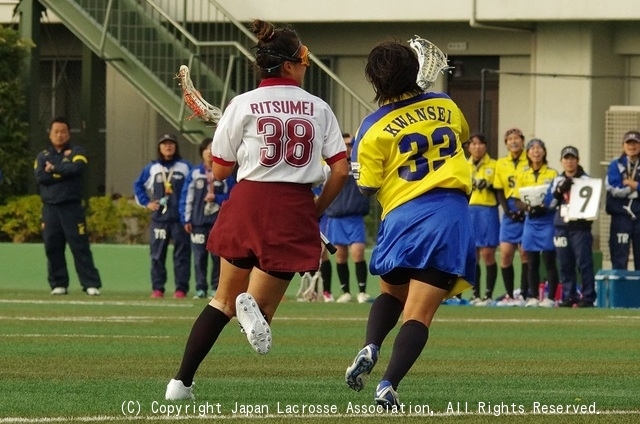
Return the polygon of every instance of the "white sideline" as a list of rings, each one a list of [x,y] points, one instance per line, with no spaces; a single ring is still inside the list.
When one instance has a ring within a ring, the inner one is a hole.
[[[48,337],[57,338],[103,338],[126,339],[130,338],[133,339],[165,339],[172,338],[169,336],[152,336],[130,335],[108,335],[86,334],[0,334],[0,337],[29,338],[44,338]]]
[[[66,422],[99,422],[132,421],[160,420],[173,421],[196,420],[238,420],[242,421],[262,419],[286,418],[293,420],[320,418],[336,419],[343,418],[365,418],[380,417],[385,414],[339,414],[292,414],[288,415],[276,414],[259,414],[247,416],[243,414],[231,415],[202,415],[172,416],[161,415],[131,416],[109,416],[103,415],[79,417],[52,417],[30,418],[14,417],[0,418],[0,424],[28,424]],[[492,414],[488,413],[467,412],[455,413],[433,412],[429,414],[390,414],[388,418],[407,417],[446,417],[477,416],[496,417]],[[578,413],[554,414],[542,414],[530,412],[523,413],[504,413],[499,415],[514,416],[569,416],[590,415]],[[640,410],[604,410],[598,412],[594,415],[640,415]]]
[[[106,301],[88,300],[84,301],[76,300],[29,300],[7,299],[0,299],[0,303],[13,304],[32,304],[55,305],[78,305],[101,306],[131,306],[154,307],[161,307],[190,308],[196,306],[195,304],[180,301],[170,302],[156,300],[146,301]]]

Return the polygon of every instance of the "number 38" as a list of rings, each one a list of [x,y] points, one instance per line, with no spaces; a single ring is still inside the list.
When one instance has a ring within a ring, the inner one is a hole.
[[[457,139],[456,135],[450,127],[440,127],[435,129],[429,137],[419,133],[408,134],[400,139],[398,146],[401,153],[408,153],[414,151],[414,145],[417,145],[417,152],[412,155],[409,159],[411,163],[398,169],[398,173],[399,177],[407,181],[415,181],[423,179],[429,173],[436,170],[445,163],[446,158],[451,157],[456,153],[457,147]],[[438,147],[439,159],[431,160],[424,156],[424,153],[431,149]]]

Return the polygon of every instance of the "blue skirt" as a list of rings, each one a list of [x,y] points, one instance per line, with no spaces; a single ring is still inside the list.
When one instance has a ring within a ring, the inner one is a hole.
[[[522,239],[522,246],[523,250],[532,252],[553,251],[555,250],[554,242],[555,228],[553,223],[555,212],[550,210],[549,212],[542,216],[534,217],[527,216],[525,220]]]
[[[354,243],[366,243],[366,228],[363,215],[350,215],[348,216],[335,217],[327,216],[326,230],[325,234],[334,245],[348,246]]]
[[[476,263],[475,244],[467,197],[459,190],[436,190],[425,194],[393,209],[380,224],[377,243],[373,250],[370,265],[371,275],[383,275],[398,267],[417,269],[434,268],[460,277],[448,295],[452,296],[471,286],[475,280],[475,269]]]
[[[497,247],[499,243],[500,222],[499,217],[499,211],[497,206],[486,206],[470,205],[469,209],[471,217],[471,221],[474,225],[475,243],[476,248],[493,247]]]
[[[524,225],[524,222],[520,221],[515,221],[513,220],[505,214],[502,218],[502,221],[500,227],[499,241],[514,244],[520,244],[522,241],[522,237]],[[511,198],[506,200],[510,210],[513,211],[518,210],[515,206],[515,199]]]

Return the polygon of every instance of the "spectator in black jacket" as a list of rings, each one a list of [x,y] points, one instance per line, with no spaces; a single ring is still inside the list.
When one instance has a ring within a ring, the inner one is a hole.
[[[554,224],[555,228],[554,241],[559,267],[560,281],[562,281],[563,299],[559,306],[568,307],[593,307],[596,299],[594,269],[592,245],[593,245],[592,222],[584,219],[570,220],[568,214],[568,206],[571,196],[571,187],[576,179],[589,179],[588,175],[579,164],[579,156],[578,149],[572,146],[565,146],[561,152],[561,163],[564,171],[551,183],[545,199],[545,205],[557,209],[554,218]],[[576,268],[579,272],[581,280],[581,297],[578,296]]]
[[[85,210],[82,203],[84,172],[88,161],[83,149],[70,143],[70,126],[65,118],[59,117],[52,120],[49,129],[50,146],[37,155],[34,166],[35,177],[43,204],[42,215],[42,233],[48,265],[48,278],[52,295],[64,295],[68,293],[69,277],[65,256],[65,243],[68,243],[74,258],[75,268],[84,291],[91,296],[100,295],[101,280],[93,259],[86,230]]]
[[[348,264],[349,252],[355,265],[355,273],[359,291],[357,298],[358,303],[366,303],[370,297],[366,292],[367,279],[368,273],[365,257],[366,233],[364,218],[369,213],[370,207],[369,199],[360,193],[351,170],[349,176],[342,190],[325,212],[327,219],[327,236],[337,249],[335,256],[337,272],[343,294],[337,298],[336,303],[349,303],[352,298],[350,291],[350,274]],[[350,163],[351,156],[352,140],[351,135],[343,132],[343,137],[347,150],[347,157]]]

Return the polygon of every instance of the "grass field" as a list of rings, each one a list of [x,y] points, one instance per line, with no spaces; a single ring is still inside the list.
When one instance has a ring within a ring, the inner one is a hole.
[[[298,285],[293,283],[273,322],[274,346],[268,356],[254,354],[234,319],[227,327],[196,375],[195,402],[168,402],[163,399],[166,384],[177,369],[191,324],[207,302],[202,300],[149,299],[147,246],[94,246],[94,254],[105,284],[102,297],[92,298],[82,294],[75,279],[69,295],[55,298],[48,294],[42,245],[0,245],[0,423],[101,422],[135,421],[149,423],[213,421],[287,423],[294,422],[421,423],[428,419],[444,423],[532,422],[537,423],[635,423],[640,421],[640,309],[553,309],[441,307],[432,326],[426,350],[398,389],[404,411],[392,414],[370,410],[374,388],[389,358],[391,343],[386,343],[367,387],[359,394],[348,389],[343,381],[344,371],[362,343],[369,305],[301,303],[292,300]]]

